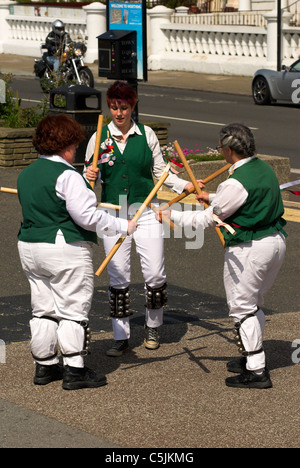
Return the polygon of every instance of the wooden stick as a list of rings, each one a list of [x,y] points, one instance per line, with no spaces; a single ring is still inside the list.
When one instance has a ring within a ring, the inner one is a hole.
[[[102,208],[113,209],[118,211],[122,209],[121,205],[116,205],[108,203],[103,203],[101,202],[96,205]]]
[[[187,161],[177,141],[174,141],[174,146],[185,168],[196,191],[198,195],[201,195],[201,190],[194,175],[192,170]],[[216,227],[215,228],[215,229],[220,240],[224,247],[225,243],[224,238],[220,229]],[[206,203],[204,203],[204,207],[207,209],[209,205]]]
[[[10,193],[12,194],[16,194],[18,193],[17,189],[14,189],[5,187],[1,187],[0,190],[2,192]]]
[[[136,222],[145,210],[164,182],[169,175],[170,163],[166,167],[163,174],[150,193],[139,209],[135,215],[132,220]],[[95,274],[98,276],[100,276],[114,255],[120,247],[124,241],[126,237],[120,237]]]
[[[103,115],[99,115],[98,120],[97,131],[96,136],[96,140],[93,159],[92,166],[92,168],[95,169],[97,168],[98,159],[99,155],[99,150],[101,141],[101,137],[103,122]],[[93,189],[94,189],[95,185],[95,181],[90,181],[90,184]]]
[[[195,190],[193,186],[190,190],[186,190],[180,195],[171,200],[165,204],[159,209],[162,211],[168,209],[171,205],[180,201],[185,198],[189,195],[194,194]],[[223,167],[218,170],[203,180],[204,184],[206,184],[211,181],[213,180],[220,175],[225,172],[231,167],[231,166],[230,162]]]

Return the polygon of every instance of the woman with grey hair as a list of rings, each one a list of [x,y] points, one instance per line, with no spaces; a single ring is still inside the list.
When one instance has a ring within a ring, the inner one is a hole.
[[[198,228],[215,227],[215,214],[222,221],[221,226],[225,242],[224,283],[230,314],[234,321],[234,333],[242,358],[231,360],[227,365],[228,371],[239,374],[226,379],[226,386],[245,388],[271,388],[272,384],[267,368],[263,344],[265,317],[262,308],[265,294],[272,286],[283,262],[286,248],[283,226],[287,223],[282,217],[284,210],[277,178],[270,166],[256,156],[255,140],[251,130],[242,124],[234,123],[226,126],[220,132],[218,149],[222,152],[227,162],[232,164],[228,179],[220,184],[215,195],[202,192],[201,196],[197,196],[198,200],[210,203],[210,207],[202,212],[195,211],[185,212],[172,211],[169,215],[174,222],[180,225],[189,225]]]

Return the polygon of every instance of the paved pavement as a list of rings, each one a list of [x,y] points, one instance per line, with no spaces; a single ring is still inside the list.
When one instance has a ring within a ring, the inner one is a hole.
[[[62,390],[60,381],[44,387],[35,387],[32,383],[34,369],[29,350],[30,297],[27,282],[21,269],[16,248],[16,236],[21,218],[17,196],[1,193],[0,198],[1,244],[0,312],[2,325],[0,335],[6,346],[0,348],[0,448],[52,447],[79,448],[102,447],[100,458],[113,452],[117,455],[136,453],[133,449],[148,448],[153,453],[151,461],[162,462],[157,453],[164,449],[170,452],[185,449],[199,457],[198,448],[239,448],[244,447],[299,448],[299,366],[294,364],[299,361],[299,206],[296,196],[287,205],[286,217],[293,220],[288,223],[288,249],[285,262],[272,290],[266,297],[265,310],[267,316],[265,347],[274,388],[264,391],[227,388],[223,383],[227,375],[226,362],[237,353],[232,340],[232,323],[228,316],[222,279],[223,251],[213,230],[205,232],[204,246],[200,250],[187,249],[188,238],[166,238],[165,246],[166,268],[169,287],[169,305],[166,309],[165,322],[161,330],[161,347],[155,351],[147,351],[143,345],[143,283],[136,253],[132,253],[132,306],[135,312],[132,321],[131,351],[119,359],[106,357],[105,351],[112,341],[111,325],[107,315],[108,303],[106,291],[108,283],[107,273],[95,278],[95,293],[91,314],[93,334],[92,354],[86,364],[107,374],[108,386],[99,389],[68,392]],[[158,85],[164,80],[171,86],[189,87],[217,85],[232,93],[239,91],[232,78],[179,73],[149,72],[149,83]],[[11,71],[23,75],[30,72],[25,66],[26,58],[17,59],[14,55],[9,63],[3,53],[0,57],[0,71]],[[0,186],[15,187],[20,169],[0,169]],[[105,255],[100,244],[95,250],[95,271]],[[247,92],[247,78],[236,79],[241,84],[240,92]]]

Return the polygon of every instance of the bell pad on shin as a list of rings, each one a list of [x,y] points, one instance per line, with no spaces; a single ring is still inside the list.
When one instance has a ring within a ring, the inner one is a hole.
[[[252,313],[243,318],[241,321],[235,323],[233,331],[234,337],[235,342],[238,348],[238,351],[245,357],[254,355],[263,352],[263,348],[258,349],[260,350],[250,351],[246,351],[241,337],[240,330],[242,323],[246,320],[252,317],[255,317],[255,313]],[[256,312],[259,310],[258,307]]]
[[[111,316],[115,318],[120,318],[127,317],[133,314],[130,310],[130,298],[129,287],[122,289],[118,289],[111,287],[109,289],[110,296],[110,300]]]
[[[167,305],[167,283],[164,284],[164,285],[158,288],[151,288],[147,283],[146,285],[147,291],[146,302],[145,306],[149,309],[159,309]]]
[[[84,336],[83,349],[80,351],[74,353],[68,354],[66,354],[62,353],[62,356],[66,358],[72,358],[70,357],[80,356],[84,357],[90,354],[91,333],[91,329],[89,327],[89,322],[88,320],[84,320],[80,321],[72,320],[72,322],[74,322],[83,327],[84,331]]]

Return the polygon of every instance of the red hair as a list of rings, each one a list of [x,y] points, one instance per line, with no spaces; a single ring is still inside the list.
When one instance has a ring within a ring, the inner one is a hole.
[[[33,139],[33,144],[35,148],[40,155],[46,155],[50,156],[59,153],[70,146],[74,144],[76,145],[82,142],[86,137],[84,128],[76,121],[66,114],[58,114],[56,115],[48,115],[41,120],[37,126]]]
[[[114,101],[120,102],[121,101],[126,101],[130,106],[133,109],[137,101],[137,95],[135,90],[129,85],[123,81],[116,81],[108,88],[106,96],[108,106],[109,108]]]

